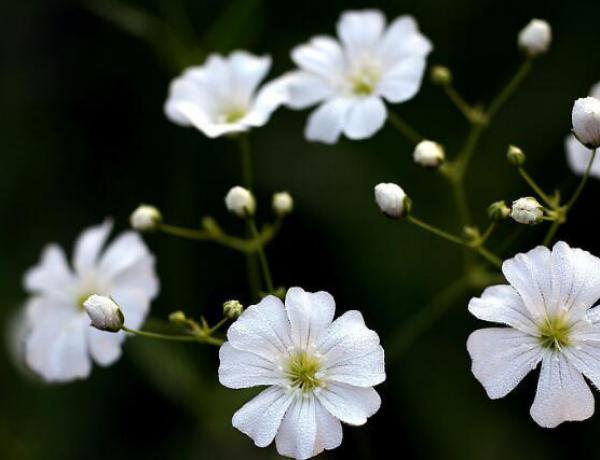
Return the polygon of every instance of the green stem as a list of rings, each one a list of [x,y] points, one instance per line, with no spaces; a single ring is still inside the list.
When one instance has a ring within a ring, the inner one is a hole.
[[[474,122],[473,114],[474,110],[464,99],[452,85],[453,84],[448,84],[443,86],[443,88],[446,94],[451,101],[470,123]]]
[[[410,215],[407,216],[407,220],[421,228],[434,234],[455,244],[459,245],[464,246],[465,243],[463,239],[457,236],[451,234],[432,225],[426,223]]]
[[[561,224],[559,221],[555,220],[550,227],[543,241],[543,245],[545,246],[549,246],[552,240],[556,234]]]
[[[514,76],[493,101],[491,102],[487,111],[488,121],[492,119],[509,98],[520,85],[531,69],[532,65],[532,58],[527,58],[521,65]]]
[[[474,153],[484,128],[484,125],[476,124],[471,126],[466,142],[462,150],[454,162],[455,166],[455,173],[456,177],[454,178],[460,185],[462,188],[462,182],[469,164]]]
[[[208,335],[211,335],[222,327],[228,320],[228,318],[226,317],[224,317],[212,327],[208,330]]]
[[[158,230],[170,235],[182,238],[200,241],[213,241],[221,245],[247,254],[253,252],[251,246],[248,241],[238,238],[230,236],[225,234],[213,235],[205,231],[192,229],[166,224],[159,224]]]
[[[523,167],[519,167],[518,171],[521,176],[538,196],[541,197],[544,202],[552,209],[557,209],[557,205],[538,185],[533,179],[526,171]]]
[[[581,194],[589,178],[590,172],[595,159],[597,153],[597,149],[594,149],[593,151],[585,172],[576,190],[571,198],[567,204],[565,209],[565,213],[568,213],[577,200]]]
[[[413,128],[405,121],[396,114],[394,112],[388,111],[388,122],[393,126],[413,144],[417,144],[425,138],[417,131]]]
[[[257,251],[266,287],[268,292],[270,293],[274,292],[274,287],[270,270],[267,258],[263,246],[259,243]],[[248,223],[251,234],[254,238],[258,240],[259,234],[253,217],[248,218]]]
[[[483,246],[477,246],[475,249],[476,252],[485,259],[493,265],[494,265],[498,268],[502,268],[502,260],[490,251]]]
[[[185,342],[196,342],[219,346],[223,344],[223,340],[207,335],[171,335],[159,333],[137,330],[123,326],[121,330],[142,337],[154,339],[163,340]]]

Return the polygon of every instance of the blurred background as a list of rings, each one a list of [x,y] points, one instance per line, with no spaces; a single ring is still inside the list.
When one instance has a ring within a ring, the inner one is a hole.
[[[141,202],[157,204],[169,222],[193,226],[209,213],[231,232],[244,232],[239,223],[224,211],[223,195],[240,180],[237,144],[226,139],[210,141],[194,130],[169,124],[162,111],[169,81],[188,65],[201,63],[208,53],[241,48],[274,56],[271,78],[291,68],[289,49],[318,33],[332,34],[341,10],[377,6],[391,19],[405,13],[414,14],[435,48],[428,63],[450,66],[457,87],[469,101],[486,103],[501,89],[520,63],[515,35],[533,16],[550,21],[555,36],[550,53],[537,61],[533,72],[484,135],[468,176],[468,194],[478,225],[486,225],[485,206],[498,199],[511,200],[530,192],[504,160],[508,143],[518,144],[528,153],[528,169],[548,191],[559,184],[567,194],[576,184],[565,163],[564,140],[569,130],[571,104],[600,79],[598,50],[600,5],[596,0],[578,1],[436,0],[283,2],[276,0],[96,0],[85,2],[62,0],[2,2],[0,149],[0,321],[4,332],[26,297],[21,285],[22,273],[37,261],[43,245],[54,240],[69,249],[81,229],[112,215],[118,230],[126,228],[129,213]],[[270,220],[270,193],[286,188],[296,198],[296,209],[268,251],[276,283],[332,292],[340,310],[361,308],[370,327],[378,331],[388,352],[388,380],[379,387],[384,406],[363,428],[344,427],[344,445],[321,458],[399,458],[492,459],[531,459],[576,458],[596,451],[600,414],[583,423],[566,424],[552,431],[539,428],[528,416],[538,373],[533,373],[505,399],[491,402],[471,373],[465,342],[470,331],[483,326],[466,312],[469,291],[438,313],[438,321],[412,340],[409,325],[439,292],[461,272],[461,251],[415,228],[383,218],[373,204],[372,187],[382,181],[399,182],[412,197],[416,215],[456,232],[461,231],[445,180],[412,164],[412,147],[390,126],[362,143],[343,140],[333,147],[307,143],[302,134],[307,113],[280,109],[265,128],[253,131],[251,138],[261,220]],[[230,425],[231,416],[254,392],[223,389],[217,381],[217,350],[206,346],[128,340],[123,358],[111,368],[95,368],[89,380],[51,387],[32,379],[15,365],[6,335],[0,356],[0,457],[7,459],[191,459],[278,458],[274,447],[260,449]],[[241,255],[216,246],[149,234],[145,239],[157,256],[162,289],[151,316],[161,318],[177,308],[213,319],[219,317],[222,301],[233,296],[246,300],[245,265]],[[429,137],[444,144],[451,158],[461,148],[468,126],[440,90],[426,79],[416,98],[393,109]],[[600,255],[600,243],[591,216],[600,192],[600,184],[593,179],[559,237]],[[539,243],[546,227],[521,230],[511,248],[499,249],[504,258]],[[517,225],[506,222],[490,243],[493,249],[501,248]]]

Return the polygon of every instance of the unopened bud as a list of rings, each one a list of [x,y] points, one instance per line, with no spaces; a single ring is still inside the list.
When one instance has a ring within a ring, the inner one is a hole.
[[[513,145],[509,145],[507,152],[507,159],[510,164],[514,166],[519,167],[524,164],[526,160],[526,156],[520,148]]]
[[[429,168],[436,168],[445,160],[445,153],[443,147],[439,144],[435,142],[427,140],[423,140],[417,144],[413,153],[413,158],[415,162],[421,166]]]
[[[155,230],[162,221],[162,216],[160,212],[156,207],[149,205],[140,205],[130,216],[130,224],[132,228],[141,231],[150,231]]]
[[[187,318],[184,312],[180,311],[174,311],[176,312],[172,312],[169,316],[169,321],[174,324],[179,325],[183,325],[187,323]]]
[[[577,139],[586,147],[593,150],[600,147],[600,100],[593,97],[576,99],[572,112],[572,118],[573,132]]]
[[[449,85],[452,81],[452,74],[450,70],[444,66],[438,65],[432,68],[430,73],[432,83],[439,85]]]
[[[287,192],[280,192],[274,194],[272,200],[272,206],[274,213],[278,216],[283,216],[289,214],[293,210],[294,202],[292,196]]]
[[[240,302],[236,300],[230,300],[223,303],[223,315],[230,319],[235,319],[239,317],[242,313],[244,308]]]
[[[506,205],[505,201],[501,200],[496,202],[492,204],[488,207],[488,215],[491,220],[496,221],[500,221],[505,219],[511,215],[511,209]]]
[[[374,188],[375,196],[375,200],[382,213],[391,218],[398,219],[404,216],[410,209],[410,201],[402,188],[396,184],[392,183],[380,183]]]
[[[477,227],[471,226],[467,226],[463,227],[463,234],[465,238],[469,241],[473,241],[479,239],[481,235]]]
[[[210,235],[214,237],[217,237],[223,234],[222,230],[215,219],[209,216],[204,216],[201,223],[203,229]]]
[[[255,199],[252,193],[248,190],[240,186],[235,186],[229,190],[225,198],[225,203],[228,210],[241,218],[251,216],[255,213],[256,205]]]
[[[85,310],[91,320],[91,326],[102,331],[111,332],[118,332],[123,327],[124,321],[124,316],[120,308],[111,298],[98,295],[91,295],[83,304]]]
[[[534,57],[547,51],[550,45],[552,38],[552,33],[550,25],[547,21],[538,19],[533,19],[521,30],[518,36],[518,45],[525,53],[531,57]]]
[[[539,223],[543,220],[544,208],[534,197],[523,197],[513,202],[512,206],[511,217],[518,223],[529,225],[534,225]]]

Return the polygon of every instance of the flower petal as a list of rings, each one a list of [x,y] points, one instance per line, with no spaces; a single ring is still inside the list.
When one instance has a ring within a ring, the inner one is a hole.
[[[342,427],[340,421],[326,410],[321,403],[317,399],[315,408],[317,425],[317,438],[315,444],[315,455],[325,450],[330,450],[338,447],[342,443],[343,435]]]
[[[411,57],[425,57],[432,51],[432,44],[425,36],[420,33],[416,20],[411,16],[404,15],[394,20],[388,27],[381,41],[378,46],[377,53],[382,63],[388,67],[392,67],[402,60]]]
[[[360,98],[355,100],[348,111],[343,129],[345,135],[350,139],[356,140],[369,138],[382,128],[385,123],[387,116],[387,111],[383,102],[379,97],[371,96],[372,97]]]
[[[305,136],[308,141],[317,141],[329,144],[333,144],[337,142],[342,131],[346,118],[348,112],[353,102],[351,98],[337,97],[323,103],[323,104],[310,114],[305,130]]]
[[[377,412],[381,404],[381,400],[377,392],[372,388],[361,388],[349,385],[339,383],[333,383],[315,393],[317,398],[330,414],[342,421],[351,425],[363,425],[371,415]]]
[[[345,58],[340,45],[334,38],[327,36],[318,36],[311,39],[308,43],[297,46],[292,50],[291,55],[293,61],[302,70],[315,75],[327,82],[341,78],[345,67]]]
[[[587,169],[592,153],[592,151],[580,143],[573,135],[568,135],[565,141],[565,147],[567,154],[567,162],[571,170],[578,175],[583,175]],[[600,156],[597,156],[592,165],[590,172],[590,176],[597,178],[600,178]]]
[[[87,333],[89,349],[91,355],[95,362],[102,366],[109,366],[118,360],[122,353],[122,344],[125,339],[125,334],[122,332],[114,333],[102,331],[89,326]]]
[[[274,361],[280,356],[287,353],[288,348],[292,345],[290,334],[290,325],[285,308],[281,300],[273,296],[266,296],[259,304],[251,306],[245,310],[242,314],[230,327],[227,334],[228,340],[234,348],[256,354],[269,361]]]
[[[283,419],[275,440],[278,453],[285,456],[304,460],[317,455],[320,451],[316,452],[317,427],[316,412],[316,402],[313,395],[309,394],[305,398],[302,394],[296,397],[288,409]]]
[[[373,386],[385,381],[384,354],[377,333],[367,328],[360,312],[356,311],[348,311],[334,321],[328,328],[321,341],[317,344],[317,348],[322,355],[325,365],[323,372],[327,380],[363,387]]]
[[[575,347],[565,347],[563,351],[568,360],[577,370],[583,374],[593,383],[596,388],[600,388],[600,342],[596,340],[595,341],[581,342],[577,343]],[[596,326],[595,331],[596,336],[598,336],[600,332],[600,327]]]
[[[68,302],[73,297],[73,293],[76,289],[76,280],[68,264],[64,251],[57,244],[50,244],[43,250],[42,255],[38,264],[27,271],[24,277],[24,285],[26,290],[32,294],[45,294],[63,302]]]
[[[229,388],[237,389],[265,385],[284,385],[286,381],[276,363],[253,353],[235,349],[228,341],[221,346],[219,353],[220,364],[218,372],[220,383]]]
[[[289,100],[289,90],[287,82],[283,78],[279,78],[264,85],[259,91],[246,116],[241,119],[240,123],[256,127],[262,126],[268,122],[273,112],[280,106]]]
[[[239,98],[248,102],[252,97],[257,87],[267,74],[271,66],[271,60],[270,56],[256,56],[244,51],[239,50],[231,53],[228,58],[228,63],[232,81],[232,90],[235,94],[235,99]]]
[[[589,387],[580,372],[575,369],[561,352],[549,352],[543,360],[535,398],[530,411],[532,417],[541,427],[553,428],[565,421],[579,421],[584,420],[592,416],[594,411],[594,399]]]
[[[327,327],[331,324],[335,311],[335,302],[333,298],[329,293],[322,291],[314,293],[307,292],[300,288],[296,287],[292,287],[287,292],[285,301],[285,305],[291,328],[291,337],[294,344],[298,347],[304,349],[317,344],[320,340]]]
[[[111,220],[107,219],[102,224],[90,227],[83,231],[76,241],[73,257],[73,265],[78,275],[86,275],[94,269],[101,251],[111,230],[113,225]]]
[[[481,297],[471,299],[468,308],[473,315],[481,320],[505,324],[530,335],[538,335],[538,329],[533,321],[530,314],[518,293],[514,288],[508,285],[497,285],[486,288]]]
[[[346,50],[350,56],[357,56],[363,53],[374,51],[382,36],[385,25],[385,16],[378,10],[370,10],[348,11],[343,13],[340,18],[337,25],[337,32]]]
[[[149,311],[151,298],[148,293],[140,289],[133,287],[122,286],[111,290],[110,295],[120,307],[123,313],[125,321],[125,325],[131,328],[136,329],[142,325]]]
[[[316,75],[303,71],[295,71],[281,77],[287,86],[288,92],[288,98],[286,105],[293,109],[303,109],[313,105],[331,97],[334,94],[332,85],[327,84],[326,80]]]
[[[270,444],[275,437],[285,413],[292,402],[293,396],[293,392],[287,392],[280,387],[273,386],[266,389],[247,403],[234,414],[232,421],[233,426],[251,438],[258,447],[264,447]]]
[[[512,390],[530,371],[534,369],[542,358],[544,350],[539,344],[538,339],[512,328],[487,328],[475,331],[469,337],[467,343],[467,349],[472,360],[472,372],[477,379],[484,387],[488,395],[492,399],[502,398]]]
[[[406,101],[414,97],[420,88],[422,81],[426,65],[425,58],[418,56],[414,56],[403,59],[394,66],[384,71],[380,82],[377,87],[377,93],[392,103],[398,103]]]

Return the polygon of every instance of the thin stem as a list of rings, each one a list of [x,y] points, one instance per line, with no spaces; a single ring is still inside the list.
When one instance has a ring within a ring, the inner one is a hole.
[[[466,225],[470,224],[471,220],[471,216],[464,188],[464,185],[462,181],[452,180],[451,183],[452,192],[460,220],[462,225]]]
[[[497,222],[495,221],[490,223],[488,227],[485,231],[481,237],[478,244],[482,245],[487,241],[497,226]]]
[[[245,253],[251,253],[252,251],[251,242],[235,237],[230,236],[225,234],[213,235],[205,231],[192,229],[162,223],[158,228],[158,230],[170,235],[182,238],[200,241],[213,241],[223,246]]]
[[[485,259],[493,265],[494,265],[499,268],[503,267],[502,266],[502,260],[490,251],[483,246],[477,246],[475,249],[476,252]]]
[[[199,342],[219,346],[223,344],[223,340],[207,335],[172,335],[132,329],[124,326],[122,328],[123,331],[137,335],[137,336],[154,339],[184,342]]]
[[[532,58],[527,58],[521,65],[514,76],[493,101],[491,102],[487,111],[488,120],[491,120],[523,81],[531,69],[532,65]]]
[[[455,161],[456,175],[455,180],[460,184],[461,184],[471,159],[474,153],[484,128],[484,125],[476,124],[471,126],[465,145]]]
[[[253,185],[253,174],[252,167],[251,152],[249,138],[249,134],[241,134],[239,137],[239,144],[241,161],[242,181],[243,186],[248,189],[252,189]]]
[[[408,221],[438,236],[451,242],[459,245],[464,246],[465,243],[463,239],[422,221],[410,215],[406,217]]]
[[[545,246],[549,246],[549,245],[556,234],[561,224],[559,221],[554,221],[550,227],[543,241],[543,245]]]
[[[470,106],[452,85],[453,84],[445,84],[443,88],[448,97],[456,107],[464,116],[468,121],[472,123],[474,121],[473,116],[474,109]]]
[[[538,196],[541,197],[544,202],[552,209],[556,209],[557,207],[556,203],[543,191],[533,179],[526,171],[523,167],[519,167],[518,171],[521,176]]]
[[[263,246],[259,243],[257,251],[266,287],[268,292],[270,293],[274,292],[274,287],[270,270],[267,258]],[[253,237],[253,238],[257,239],[259,235],[254,219],[251,216],[248,220],[249,228]]]
[[[211,335],[222,327],[228,320],[228,318],[226,317],[224,317],[212,327],[208,330],[208,335]]]
[[[576,190],[571,198],[567,204],[565,208],[565,213],[568,213],[577,200],[581,194],[589,178],[590,172],[596,156],[598,149],[594,149],[592,153],[591,157],[585,172]]]
[[[396,114],[394,112],[388,111],[388,119],[389,123],[393,126],[413,144],[417,144],[425,138],[417,131],[413,128],[405,121]]]

